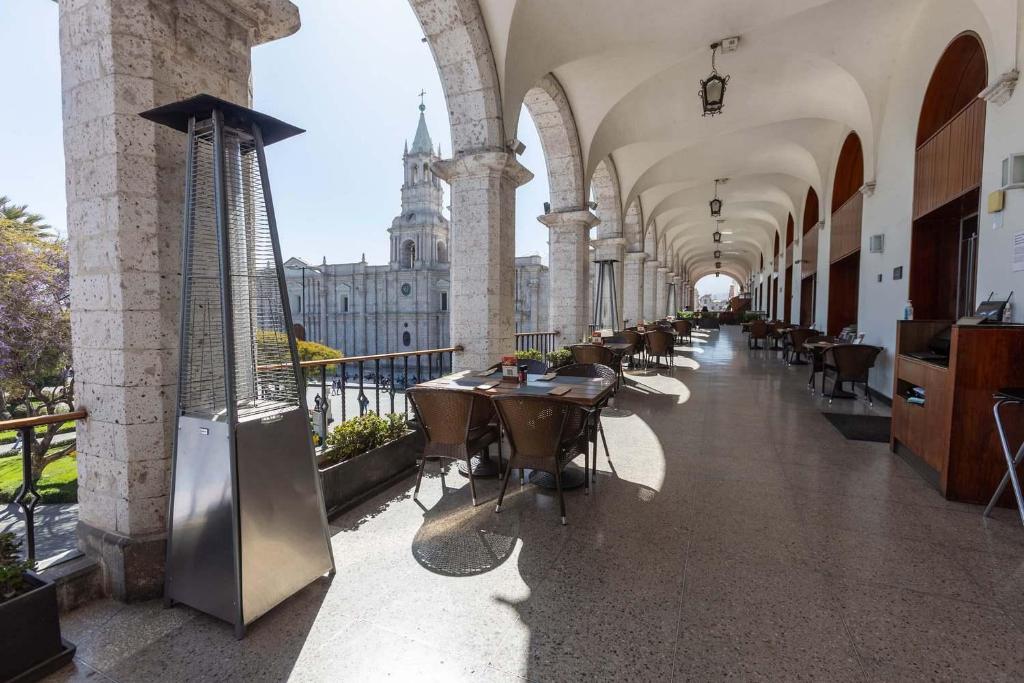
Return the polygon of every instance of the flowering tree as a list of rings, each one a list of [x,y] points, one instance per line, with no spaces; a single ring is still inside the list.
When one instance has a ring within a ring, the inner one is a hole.
[[[65,242],[40,230],[40,218],[34,214],[27,214],[32,220],[26,221],[9,218],[0,212],[0,414],[8,408],[28,416],[66,412],[72,409],[74,397],[72,375],[70,371],[70,309],[68,256]],[[60,425],[54,424],[32,437],[33,478],[38,479],[46,465],[74,450],[73,441],[58,452],[47,454]]]

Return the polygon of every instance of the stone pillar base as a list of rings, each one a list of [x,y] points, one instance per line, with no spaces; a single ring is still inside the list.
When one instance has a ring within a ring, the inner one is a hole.
[[[103,588],[106,595],[121,601],[143,600],[158,597],[163,594],[166,553],[166,537],[162,534],[137,538],[132,538],[96,528],[80,520],[77,527],[79,547],[84,553],[99,560],[103,570]]]

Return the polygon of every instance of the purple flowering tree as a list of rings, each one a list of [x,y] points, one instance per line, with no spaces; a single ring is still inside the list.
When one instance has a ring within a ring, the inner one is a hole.
[[[74,397],[71,362],[69,273],[66,243],[42,230],[38,224],[9,218],[0,212],[0,411],[29,416],[67,412],[73,409]],[[47,464],[74,450],[74,442],[68,442],[65,447],[50,453],[50,446],[61,425],[54,423],[32,437],[32,467],[34,479],[38,480]]]

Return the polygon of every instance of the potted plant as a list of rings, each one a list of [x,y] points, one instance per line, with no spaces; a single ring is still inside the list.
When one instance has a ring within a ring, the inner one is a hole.
[[[536,360],[540,361],[544,360],[543,355],[539,350],[532,349],[518,350],[514,353],[517,360]]]
[[[76,647],[61,639],[58,606],[55,585],[35,574],[31,563],[20,558],[20,543],[12,533],[0,533],[0,623],[5,625],[3,638],[0,638],[0,680],[21,682],[39,680],[72,660]]]
[[[552,351],[547,354],[546,359],[549,365],[552,370],[572,363],[573,358],[571,350],[569,348],[563,347],[563,348]]]
[[[394,413],[383,417],[372,412],[360,416],[341,423],[328,433],[325,452],[319,457],[321,482],[328,514],[335,514],[365,499],[406,471],[415,467],[420,448],[416,433],[411,429],[404,413]]]

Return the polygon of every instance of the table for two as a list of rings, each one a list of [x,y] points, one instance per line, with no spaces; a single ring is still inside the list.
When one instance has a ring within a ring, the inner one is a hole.
[[[588,409],[594,409],[603,403],[615,389],[615,384],[601,378],[576,377],[572,376],[528,375],[526,383],[503,382],[498,370],[486,375],[479,371],[461,371],[422,383],[418,386],[438,389],[465,390],[489,398],[512,395],[547,396]],[[474,477],[498,476],[499,466],[484,452],[472,459]],[[585,483],[584,470],[570,463],[563,471],[561,477],[563,489],[578,488]],[[555,488],[554,477],[548,473],[536,471],[531,474],[530,482],[545,488]],[[595,458],[597,450],[595,441],[591,441]],[[460,470],[465,474],[465,465],[460,463]],[[555,395],[551,390],[566,391]],[[544,381],[542,377],[552,377]],[[482,388],[488,385],[494,385],[488,388]]]

